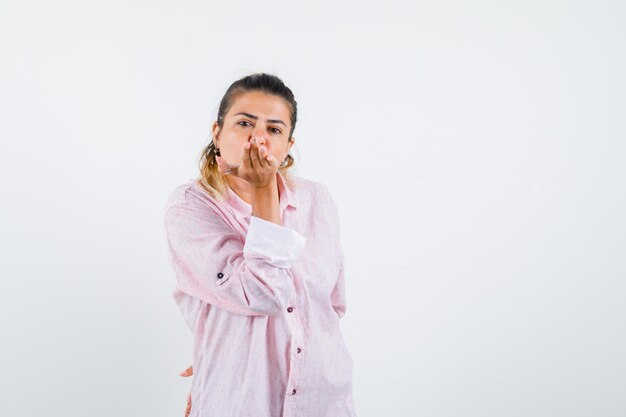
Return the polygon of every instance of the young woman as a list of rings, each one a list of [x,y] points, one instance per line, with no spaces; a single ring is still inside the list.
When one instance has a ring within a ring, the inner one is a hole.
[[[339,320],[346,312],[344,261],[340,238],[337,208],[325,184],[289,174],[294,161],[289,152],[295,141],[293,135],[297,118],[297,108],[293,93],[278,77],[262,73],[247,76],[233,83],[223,96],[213,128],[213,140],[202,152],[200,176],[176,187],[167,198],[165,206],[165,232],[176,284],[173,296],[194,336],[192,366],[180,375],[193,375],[186,413],[192,417],[356,417],[352,394],[352,359],[340,331]]]

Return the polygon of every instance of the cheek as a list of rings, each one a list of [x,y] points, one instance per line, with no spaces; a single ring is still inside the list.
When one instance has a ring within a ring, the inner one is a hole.
[[[275,143],[269,143],[268,147],[274,155],[286,155],[288,152],[288,146],[282,143],[277,143],[273,142]]]
[[[226,134],[221,135],[221,143],[220,148],[227,152],[232,153],[240,154],[242,148],[247,141],[247,139],[241,135],[231,132],[223,132]]]

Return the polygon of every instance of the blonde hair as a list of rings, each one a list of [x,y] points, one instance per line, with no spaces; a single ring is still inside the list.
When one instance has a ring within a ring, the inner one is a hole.
[[[256,73],[244,77],[231,84],[222,98],[218,111],[217,120],[218,126],[222,129],[225,117],[237,97],[244,93],[252,91],[259,91],[282,98],[289,105],[291,128],[289,135],[290,141],[297,121],[297,103],[291,90],[276,76],[264,73]],[[213,197],[222,202],[227,195],[229,186],[227,178],[227,174],[223,174],[219,171],[216,159],[215,144],[213,138],[203,150],[199,162],[200,174],[196,182]],[[278,169],[290,189],[295,188],[295,182],[290,176],[290,168],[294,165],[295,159],[289,153]]]

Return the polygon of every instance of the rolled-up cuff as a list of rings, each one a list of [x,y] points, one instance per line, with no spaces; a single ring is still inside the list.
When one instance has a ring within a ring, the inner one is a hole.
[[[253,216],[251,216],[244,247],[244,256],[254,258],[260,258],[272,265],[279,268],[289,268],[300,255],[305,246],[307,239],[296,231],[275,223]]]

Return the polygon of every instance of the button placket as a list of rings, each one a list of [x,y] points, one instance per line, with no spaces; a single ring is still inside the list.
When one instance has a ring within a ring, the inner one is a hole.
[[[291,300],[290,304],[286,309],[288,315],[287,320],[292,330],[291,347],[292,352],[290,356],[291,364],[291,371],[288,380],[288,390],[287,395],[290,397],[294,397],[298,391],[297,387],[298,383],[298,378],[300,373],[302,357],[300,354],[303,350],[300,346],[301,339],[301,329],[300,320],[294,300]]]

